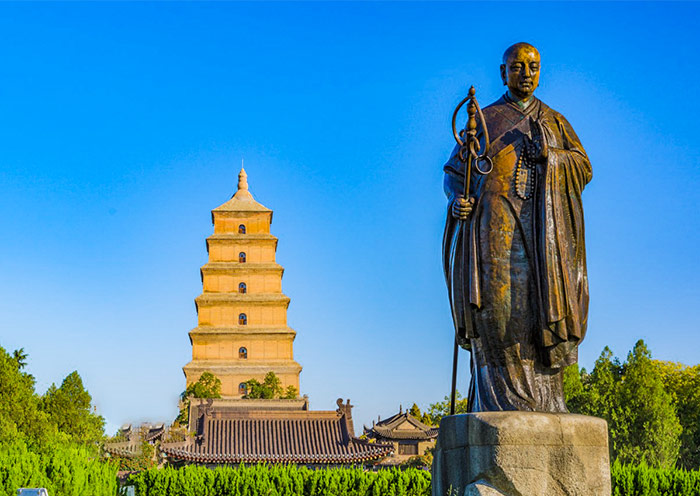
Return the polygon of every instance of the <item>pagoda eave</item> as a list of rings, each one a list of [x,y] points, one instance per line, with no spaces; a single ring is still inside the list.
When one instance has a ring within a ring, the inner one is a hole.
[[[207,241],[223,241],[230,240],[243,241],[247,241],[251,240],[258,241],[278,240],[277,236],[267,233],[253,233],[249,234],[229,233],[215,233],[207,237]]]
[[[251,363],[246,363],[245,365],[235,364],[232,365],[230,361],[202,360],[194,360],[183,367],[183,372],[188,373],[200,374],[204,372],[210,372],[216,375],[250,375],[251,377],[255,375],[265,375],[271,370],[278,374],[298,374],[302,371],[302,366],[293,360],[277,361],[267,360],[258,365]]]
[[[256,336],[275,335],[280,336],[291,335],[293,339],[296,335],[296,331],[289,327],[277,327],[255,326],[245,325],[247,326],[228,327],[198,326],[189,332],[190,337],[195,336],[233,335],[238,336]]]
[[[276,263],[249,263],[227,262],[209,262],[200,268],[201,273],[221,274],[225,275],[235,273],[235,274],[264,273],[276,273],[283,274],[284,268],[280,265]]]
[[[195,302],[198,307],[203,306],[214,305],[222,303],[230,303],[237,304],[254,303],[260,305],[281,305],[289,306],[290,298],[282,293],[277,294],[273,293],[244,294],[235,292],[229,293],[206,292],[196,298]]]
[[[223,244],[249,245],[261,246],[268,245],[277,246],[278,241],[277,237],[263,237],[255,239],[251,239],[227,237],[226,238],[210,237],[206,240],[208,246],[212,244],[218,243]]]

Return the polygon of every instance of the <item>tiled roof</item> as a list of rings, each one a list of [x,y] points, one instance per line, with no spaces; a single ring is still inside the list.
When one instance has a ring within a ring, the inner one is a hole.
[[[373,435],[387,439],[401,439],[422,440],[435,439],[440,429],[429,426],[421,422],[407,412],[400,412],[400,413],[377,423],[371,428],[364,428],[366,434]],[[398,427],[407,422],[416,429],[398,429]]]
[[[373,443],[355,437],[344,413],[333,411],[205,411],[198,422],[197,436],[180,443],[163,443],[160,450],[172,459],[200,463],[243,463],[272,462],[310,464],[349,464],[384,458],[394,449],[391,444]]]
[[[375,426],[372,430],[378,435],[387,439],[401,439],[422,440],[433,439],[437,437],[438,433],[438,428],[433,428],[426,432],[424,431],[411,431],[393,430]]]

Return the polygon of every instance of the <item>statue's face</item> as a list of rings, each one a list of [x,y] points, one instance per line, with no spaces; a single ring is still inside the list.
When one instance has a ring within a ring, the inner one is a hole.
[[[530,97],[538,86],[539,82],[540,68],[540,56],[536,49],[528,46],[515,49],[508,57],[506,64],[501,65],[501,76],[504,84],[507,85],[511,93],[521,99]]]

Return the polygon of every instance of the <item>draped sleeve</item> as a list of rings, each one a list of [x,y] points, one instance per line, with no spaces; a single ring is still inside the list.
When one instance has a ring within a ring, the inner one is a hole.
[[[543,324],[540,337],[544,353],[545,364],[553,367],[569,365],[577,359],[576,350],[586,331],[589,295],[586,263],[584,221],[581,195],[585,186],[592,178],[592,168],[587,155],[578,137],[569,123],[560,113],[547,109],[542,122],[548,147],[548,156],[544,169],[538,176],[543,183],[537,188],[538,194],[539,225],[537,231],[539,280]]]

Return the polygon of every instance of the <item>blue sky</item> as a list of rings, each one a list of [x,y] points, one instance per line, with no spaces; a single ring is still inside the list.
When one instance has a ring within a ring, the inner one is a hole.
[[[298,332],[294,356],[304,367],[300,382],[314,409],[332,409],[338,396],[353,400],[357,427],[416,402],[423,408],[449,392],[452,330],[441,268],[440,247],[445,211],[441,168],[453,145],[448,124],[454,107],[473,83],[483,105],[502,95],[498,67],[503,50],[513,42],[530,41],[542,51],[542,76],[538,96],[570,120],[591,157],[595,177],[584,192],[591,299],[589,333],[580,350],[580,362],[589,369],[606,344],[623,357],[639,338],[645,339],[656,357],[691,364],[700,363],[699,261],[700,156],[698,152],[698,3],[221,3],[70,3],[0,3],[0,214],[3,238],[0,248],[0,345],[9,350],[24,347],[41,392],[77,368],[112,431],[128,420],[173,420],[184,379],[181,368],[192,357],[187,332],[197,324],[193,299],[202,291],[198,268],[207,261],[204,239],[212,232],[209,211],[232,196],[242,157],[255,198],[275,211],[272,233],[279,237],[278,260],[286,269],[282,289],[290,296],[289,323]],[[462,366],[459,388],[466,393],[467,372]]]

